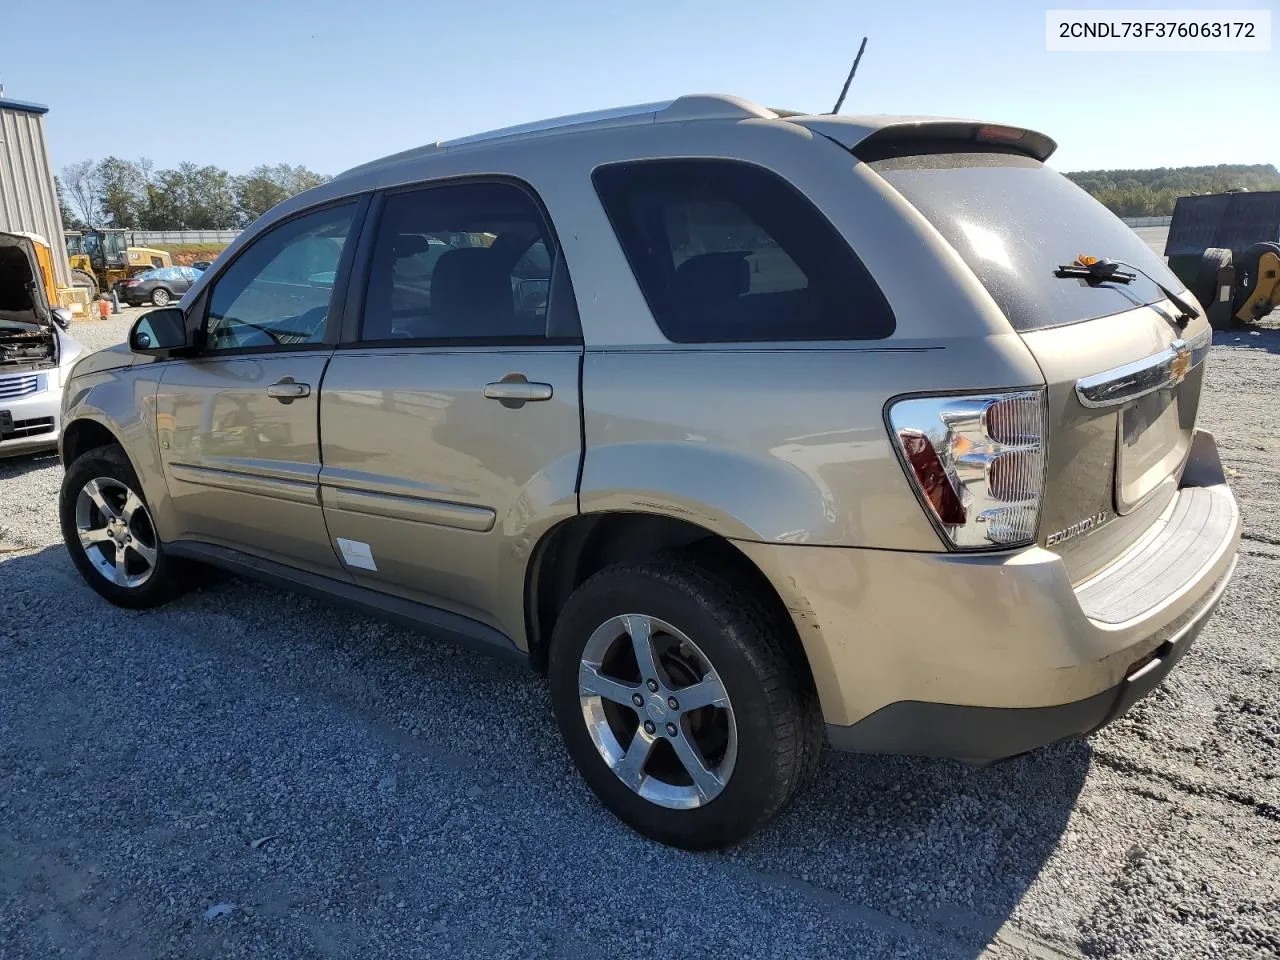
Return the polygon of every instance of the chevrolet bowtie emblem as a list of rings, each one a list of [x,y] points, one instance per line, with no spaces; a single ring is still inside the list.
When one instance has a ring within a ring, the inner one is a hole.
[[[1171,364],[1171,377],[1175,382],[1180,381],[1185,377],[1190,367],[1193,353],[1184,341],[1178,340],[1171,345],[1175,355]]]

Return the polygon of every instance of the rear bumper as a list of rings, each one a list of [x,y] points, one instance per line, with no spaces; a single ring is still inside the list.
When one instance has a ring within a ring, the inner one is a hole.
[[[738,546],[763,569],[788,606],[809,659],[833,746],[848,750],[952,757],[984,763],[1093,730],[1117,717],[1158,684],[1187,649],[1212,612],[1234,568],[1241,527],[1238,509],[1222,474],[1212,436],[1198,431],[1180,490],[1162,516],[1131,549],[1087,582],[1073,585],[1059,556],[1040,547],[993,555],[936,554],[747,543]]]
[[[870,753],[892,753],[953,758],[979,764],[998,761],[1065,739],[1086,735],[1123,716],[1138,701],[1157,687],[1189,648],[1212,613],[1234,569],[1234,562],[1217,584],[1202,609],[1149,656],[1136,661],[1127,677],[1119,684],[1087,698],[1059,705],[1016,708],[987,707],[921,702],[892,703],[852,726],[827,725],[827,735],[833,747],[844,751]]]

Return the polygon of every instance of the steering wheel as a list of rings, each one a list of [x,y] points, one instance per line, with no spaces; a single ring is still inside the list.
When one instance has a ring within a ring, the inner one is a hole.
[[[328,306],[324,305],[311,308],[296,318],[295,326],[287,332],[297,335],[305,335],[307,342],[315,342],[317,333],[322,333],[328,314]]]
[[[234,335],[234,347],[250,347],[278,345],[282,342],[272,329],[256,324],[242,321],[237,323],[233,326],[226,331]],[[255,334],[265,339],[268,342],[262,342]],[[246,336],[249,331],[253,332]]]

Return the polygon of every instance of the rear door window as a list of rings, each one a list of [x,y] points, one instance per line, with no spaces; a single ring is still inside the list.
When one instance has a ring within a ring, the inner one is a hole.
[[[1091,286],[1084,280],[1054,277],[1055,270],[1083,254],[1129,262],[1175,291],[1184,288],[1163,262],[1131,228],[1068,179],[1030,157],[997,153],[934,153],[872,161],[869,165],[921,212],[956,250],[1018,331],[1060,326],[1114,314],[1164,299],[1153,282],[1140,275],[1129,285],[1110,283]]]
[[[639,285],[664,336],[677,343],[875,339],[890,335],[895,323],[887,301],[863,265],[829,221],[789,183],[765,169],[736,161],[685,159],[647,161],[603,166],[593,173],[594,183]]]
[[[371,258],[361,330],[361,342],[444,341],[521,341],[546,337],[548,293],[553,242],[534,197],[516,184],[501,182],[478,182],[437,186],[389,194],[385,200]]]

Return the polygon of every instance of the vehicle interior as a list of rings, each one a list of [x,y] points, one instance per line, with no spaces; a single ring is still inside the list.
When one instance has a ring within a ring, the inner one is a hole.
[[[478,208],[474,202],[388,205],[373,252],[362,332],[363,340],[435,339],[465,337],[470,330],[483,337],[542,336],[546,333],[546,311],[551,258],[541,222],[534,218],[522,194],[513,195],[523,204],[504,204],[505,197],[495,191],[492,205]]]

